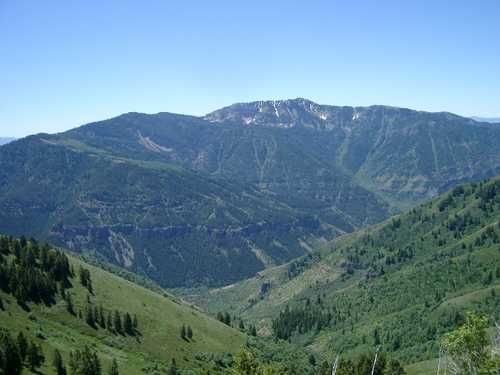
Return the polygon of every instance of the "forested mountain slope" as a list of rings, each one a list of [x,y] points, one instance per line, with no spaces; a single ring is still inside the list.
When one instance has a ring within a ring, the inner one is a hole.
[[[447,113],[430,113],[382,106],[364,107],[336,107],[319,105],[303,99],[239,104],[222,109],[202,118],[166,113],[151,115],[130,113],[54,135],[38,134],[0,147],[0,231],[13,235],[29,235],[77,251],[90,252],[139,274],[145,275],[168,287],[204,285],[217,286],[229,284],[252,276],[268,267],[289,261],[336,237],[384,220],[398,208],[414,205],[463,180],[473,180],[497,173],[500,165],[500,128]]]
[[[440,336],[462,323],[467,310],[478,312],[491,318],[490,324],[500,319],[500,177],[488,181],[459,186],[431,201],[383,223],[336,239],[320,250],[282,266],[266,270],[256,277],[225,288],[191,292],[191,298],[202,306],[213,312],[229,310],[258,325],[261,334],[268,334],[305,347],[314,352],[334,354],[341,352],[347,356],[373,349],[378,345],[404,362],[409,363],[438,357]]]
[[[39,134],[4,146],[0,151],[0,230],[17,236],[26,233],[78,251],[94,251],[129,270],[147,275],[165,286],[201,284],[225,284],[251,276],[268,265],[282,263],[303,254],[323,237],[329,238],[387,217],[387,205],[336,170],[302,152],[297,152],[287,145],[283,134],[278,134],[285,143],[276,149],[277,155],[272,158],[258,156],[266,142],[273,142],[273,129],[252,130],[215,125],[193,117],[165,114],[151,115],[129,114],[58,135]],[[222,145],[233,157],[219,155]],[[211,151],[206,157],[200,143]],[[218,174],[218,169],[235,172]],[[197,169],[196,163],[207,164]]]
[[[391,203],[401,207],[411,207],[415,202],[430,198],[463,181],[500,174],[500,128],[494,124],[481,123],[446,112],[435,113],[385,106],[354,107],[322,105],[301,98],[283,101],[264,101],[237,104],[215,111],[205,117],[211,121],[218,123],[234,123],[254,127],[266,127],[301,130],[316,130],[316,135],[309,140],[310,153],[324,160],[334,161],[336,165],[365,187],[382,195]]]

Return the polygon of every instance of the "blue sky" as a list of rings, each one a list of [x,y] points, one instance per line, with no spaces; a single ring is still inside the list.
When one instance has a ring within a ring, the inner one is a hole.
[[[123,0],[47,1],[0,0],[0,136],[19,136],[40,132],[56,132],[130,111],[153,113],[163,111],[200,115],[234,102],[303,97],[325,104],[346,105],[385,104],[432,111],[449,111],[465,115],[500,116],[500,2],[495,0],[467,1],[292,1],[131,1]]]

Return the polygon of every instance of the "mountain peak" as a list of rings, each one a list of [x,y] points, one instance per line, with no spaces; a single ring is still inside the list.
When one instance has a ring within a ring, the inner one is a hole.
[[[297,98],[293,99],[260,101],[244,103],[237,103],[212,112],[206,115],[205,119],[212,122],[227,122],[238,123],[246,125],[263,125],[281,127],[285,128],[298,126],[311,127],[315,128],[321,125],[320,123],[327,119],[327,113],[321,110],[323,106],[304,98]]]
[[[251,126],[260,126],[286,128],[308,128],[320,130],[345,129],[349,130],[364,124],[370,124],[379,123],[382,118],[390,118],[399,122],[406,123],[417,118],[431,123],[444,121],[448,122],[466,120],[465,123],[478,125],[472,120],[447,112],[428,112],[383,105],[359,106],[355,107],[349,106],[337,106],[320,104],[304,98],[280,100],[258,101],[244,103],[237,103],[217,110],[206,115],[204,119],[214,123],[230,123]]]
[[[302,128],[310,128],[322,130],[343,127],[350,127],[361,120],[369,114],[373,114],[385,111],[393,111],[404,110],[396,107],[380,106],[360,107],[342,106],[322,105],[308,99],[298,97],[294,99],[259,101],[244,103],[237,103],[217,110],[206,115],[203,119],[217,123],[234,123],[251,126],[261,126],[287,128],[299,127]]]

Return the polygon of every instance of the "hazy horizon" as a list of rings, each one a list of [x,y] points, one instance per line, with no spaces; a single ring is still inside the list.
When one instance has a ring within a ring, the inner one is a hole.
[[[107,117],[95,119],[78,124],[75,124],[66,128],[55,131],[43,131],[31,132],[18,136],[12,136],[8,134],[0,133],[0,140],[3,139],[14,140],[39,133],[44,133],[53,134],[63,132],[91,123],[105,120],[119,116],[122,114],[130,112],[134,112],[150,114],[154,114],[164,112],[186,115],[199,116],[203,116],[211,112],[210,111],[205,113],[199,114],[182,113],[173,111],[142,112],[140,111],[128,111],[120,113]],[[458,113],[454,113],[454,114],[480,122],[496,123],[500,121],[500,117],[490,116],[485,117],[473,115],[469,116]],[[322,105],[342,106],[355,107],[365,107],[381,105],[392,107],[399,107],[388,105],[390,104],[379,103],[363,106],[323,103],[312,101]],[[448,111],[427,111],[426,109],[422,109],[406,107],[400,107],[418,111],[431,112],[450,112]],[[287,98],[285,99],[251,100],[247,102],[266,101],[275,101],[293,99],[295,98]],[[213,109],[216,110],[233,104],[240,103],[242,102],[236,102]],[[309,98],[303,98],[309,100]]]

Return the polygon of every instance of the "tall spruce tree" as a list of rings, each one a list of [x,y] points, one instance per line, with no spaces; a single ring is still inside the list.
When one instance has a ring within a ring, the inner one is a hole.
[[[106,327],[108,331],[112,332],[113,330],[113,323],[112,316],[110,311],[108,311],[106,322]]]
[[[42,351],[41,347],[32,342],[29,345],[27,355],[27,363],[30,369],[33,371],[41,367],[45,361],[45,358]]]
[[[123,324],[124,332],[129,335],[133,335],[134,333],[133,325],[131,317],[129,313],[127,311],[124,316]]]
[[[20,375],[22,371],[22,362],[17,345],[10,335],[9,333],[0,336],[0,343],[3,350],[2,361],[1,365],[4,374],[15,375]]]
[[[114,316],[113,320],[114,326],[115,331],[120,334],[123,332],[122,322],[120,314],[118,310],[115,310],[114,312]]]
[[[28,341],[22,332],[20,331],[17,337],[17,345],[20,357],[22,362],[26,361],[26,356],[27,356],[29,345]]]
[[[67,373],[66,369],[63,362],[62,356],[59,350],[55,349],[54,351],[52,364],[56,372],[56,375],[66,375]]]
[[[119,375],[118,363],[117,363],[116,359],[113,359],[109,372],[109,375]]]
[[[174,357],[171,361],[171,363],[167,372],[167,375],[177,375],[179,374],[175,358]]]

